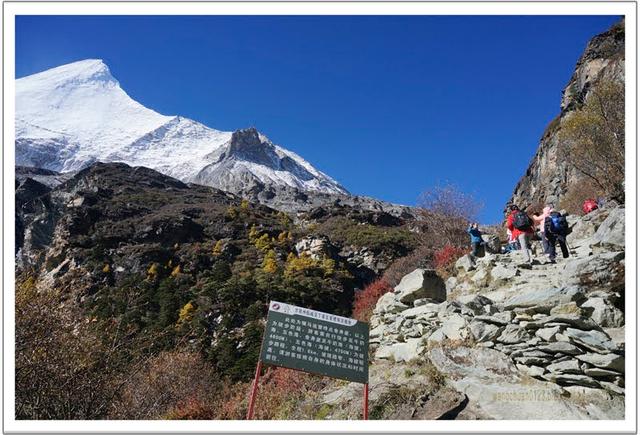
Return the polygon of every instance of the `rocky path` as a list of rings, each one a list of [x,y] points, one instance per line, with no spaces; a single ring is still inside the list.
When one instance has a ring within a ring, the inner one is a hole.
[[[457,274],[444,283],[432,271],[419,269],[405,276],[396,289],[380,298],[371,321],[370,340],[374,353],[370,382],[376,397],[382,397],[394,388],[408,388],[414,392],[403,418],[442,418],[419,411],[431,407],[440,407],[449,402],[452,413],[441,413],[449,418],[516,419],[624,419],[625,370],[624,315],[624,207],[595,212],[585,217],[571,217],[573,231],[569,239],[573,255],[554,264],[547,264],[543,256],[538,255],[533,265],[523,264],[521,254],[489,255],[475,260],[469,256],[462,257],[456,264]],[[424,394],[407,378],[396,376],[391,383],[383,380],[392,367],[412,372],[415,365],[429,367],[430,379],[423,382]],[[350,395],[337,388],[327,403],[338,404]],[[447,399],[435,400],[434,379],[444,379],[438,391]],[[393,411],[383,417],[393,419]]]

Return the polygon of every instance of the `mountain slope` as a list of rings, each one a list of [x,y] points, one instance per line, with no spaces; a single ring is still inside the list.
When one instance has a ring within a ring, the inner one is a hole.
[[[16,164],[65,172],[79,170],[96,161],[126,163],[133,166],[146,166],[187,182],[194,181],[238,193],[257,182],[272,186],[286,186],[304,191],[331,194],[348,194],[345,188],[294,153],[274,144],[253,128],[234,133],[215,130],[195,121],[178,116],[165,116],[143,106],[129,97],[101,60],[91,59],[72,63],[16,80]]]
[[[548,126],[543,134],[538,148],[522,178],[518,182],[509,203],[515,203],[522,206],[535,205],[547,202],[555,203],[561,206],[571,186],[577,186],[589,179],[570,165],[563,149],[562,136],[563,121],[576,110],[580,108],[591,90],[604,80],[610,80],[624,84],[625,58],[625,28],[623,20],[590,40],[584,52],[578,61],[573,75],[564,90],[561,105],[561,112]]]

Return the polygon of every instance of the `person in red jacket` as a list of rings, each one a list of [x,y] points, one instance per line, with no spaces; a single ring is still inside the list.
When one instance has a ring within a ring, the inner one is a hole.
[[[528,215],[523,211],[521,211],[517,205],[511,205],[510,210],[512,211],[507,218],[506,227],[512,232],[512,236],[519,241],[520,247],[524,254],[527,263],[531,264],[533,260],[529,247],[529,241],[534,232],[532,222]]]

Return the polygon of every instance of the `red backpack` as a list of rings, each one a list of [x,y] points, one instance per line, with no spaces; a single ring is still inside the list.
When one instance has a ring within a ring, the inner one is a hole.
[[[582,208],[582,209],[585,215],[597,209],[599,207],[594,199],[588,199],[584,201]]]

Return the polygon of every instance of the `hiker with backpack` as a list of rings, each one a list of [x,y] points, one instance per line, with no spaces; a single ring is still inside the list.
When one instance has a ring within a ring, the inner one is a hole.
[[[545,231],[548,247],[548,255],[550,263],[555,263],[556,255],[556,242],[559,244],[564,258],[569,258],[569,253],[566,242],[566,237],[570,232],[569,226],[565,216],[552,209],[548,217],[546,217],[544,224]]]
[[[551,204],[547,204],[543,209],[542,214],[534,214],[533,218],[534,224],[538,229],[543,246],[543,250],[544,254],[548,254],[549,246],[548,248],[549,242],[545,235],[545,224],[546,218],[550,216],[550,214],[553,210],[553,206]]]
[[[530,217],[516,205],[511,205],[510,208],[511,212],[508,217],[506,225],[509,230],[512,231],[512,236],[519,241],[520,249],[524,254],[526,263],[532,264],[533,260],[529,247],[529,242],[533,233],[533,223]]]
[[[480,254],[481,245],[482,246],[486,244],[482,238],[482,234],[478,227],[478,223],[470,223],[467,229],[467,231],[471,237],[472,253],[470,254],[474,257],[478,257]]]

